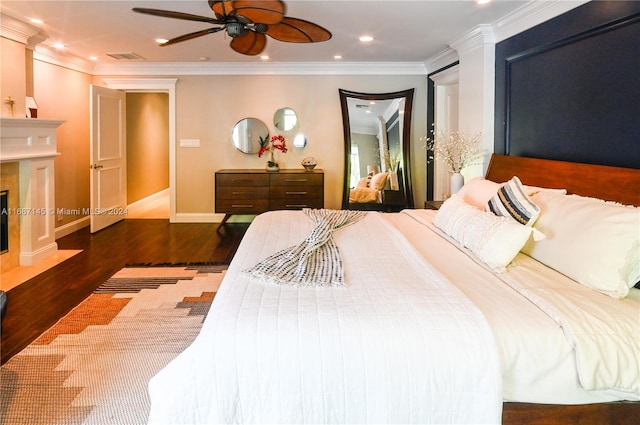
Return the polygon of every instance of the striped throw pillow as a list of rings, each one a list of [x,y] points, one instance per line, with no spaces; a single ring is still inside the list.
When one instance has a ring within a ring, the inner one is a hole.
[[[521,182],[517,176],[515,176],[504,184],[491,199],[487,202],[486,210],[491,212],[498,216],[510,217],[520,223],[527,226],[533,226],[540,213],[540,208],[530,200],[525,191]]]

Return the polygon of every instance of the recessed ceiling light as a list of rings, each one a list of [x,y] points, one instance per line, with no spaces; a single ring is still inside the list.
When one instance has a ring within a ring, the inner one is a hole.
[[[334,56],[333,58],[337,60],[342,59],[342,56],[340,55],[334,55]]]
[[[159,44],[164,44],[168,42],[170,40],[162,38],[158,38],[154,40],[156,41],[155,42]]]
[[[485,4],[490,2],[492,0],[476,0],[476,3],[479,4]]]
[[[59,42],[53,44],[53,47],[57,49],[64,49],[65,47],[65,45],[63,43]]]
[[[43,24],[44,22],[43,20],[36,18],[31,18],[30,21],[31,23],[38,24]]]
[[[260,58],[262,60],[268,60],[271,58],[267,55],[261,55]]]
[[[98,59],[98,57],[96,56],[89,56],[89,59],[93,61],[97,61]]]
[[[359,41],[364,42],[370,42],[374,40],[373,36],[365,35],[360,37],[359,36]]]

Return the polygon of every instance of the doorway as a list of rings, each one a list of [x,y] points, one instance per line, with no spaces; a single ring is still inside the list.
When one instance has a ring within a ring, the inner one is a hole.
[[[127,178],[127,218],[140,218],[169,219],[170,210],[169,181],[169,122],[168,94],[160,92],[126,92]]]
[[[168,113],[167,117],[168,123],[168,144],[169,182],[168,189],[163,190],[155,194],[149,195],[148,200],[151,203],[158,202],[163,203],[168,196],[169,202],[169,222],[176,222],[176,171],[175,158],[176,140],[175,136],[176,122],[176,96],[175,87],[178,80],[174,78],[162,79],[104,79],[105,84],[111,89],[124,90],[127,94],[134,93],[165,93],[168,97],[167,101]]]
[[[459,66],[457,62],[449,66],[444,68],[428,76],[433,85],[433,109],[432,121],[434,131],[453,132],[458,131],[459,89]],[[444,200],[451,196],[450,181],[451,172],[447,166],[440,161],[434,159],[428,164],[428,168],[431,168],[431,180],[428,184],[428,190],[427,199],[434,200]]]

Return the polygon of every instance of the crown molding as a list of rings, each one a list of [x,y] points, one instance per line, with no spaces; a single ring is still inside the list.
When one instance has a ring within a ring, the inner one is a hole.
[[[426,69],[423,62],[347,62],[343,63],[325,62],[290,63],[205,63],[199,62],[165,63],[139,62],[137,63],[97,63],[93,69],[93,75],[100,76],[132,76],[143,75],[147,76],[180,75],[426,75]]]
[[[71,55],[65,54],[45,46],[36,46],[34,52],[34,60],[36,60],[88,74],[93,74],[94,63]]]
[[[591,0],[565,0],[561,1],[532,1],[526,4],[500,19],[492,24],[495,36],[496,43],[504,40],[524,31],[567,12],[590,1]]]
[[[448,66],[458,61],[459,61],[459,57],[458,52],[451,48],[447,48],[441,52],[431,57],[424,62],[427,75],[433,72]]]
[[[492,24],[482,24],[477,26],[470,31],[464,34],[460,37],[450,42],[449,46],[455,50],[460,54],[464,54],[472,51],[489,44],[495,44],[495,37]]]
[[[3,13],[0,13],[0,36],[26,45],[32,49],[36,44],[45,40],[47,36],[41,33],[39,28],[35,26],[26,23],[13,17]]]

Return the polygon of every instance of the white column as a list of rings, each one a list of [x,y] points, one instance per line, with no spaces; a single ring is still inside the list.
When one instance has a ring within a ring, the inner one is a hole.
[[[20,216],[20,265],[33,265],[55,254],[58,247],[55,241],[55,206],[54,161],[52,157],[19,161],[19,168]]]

